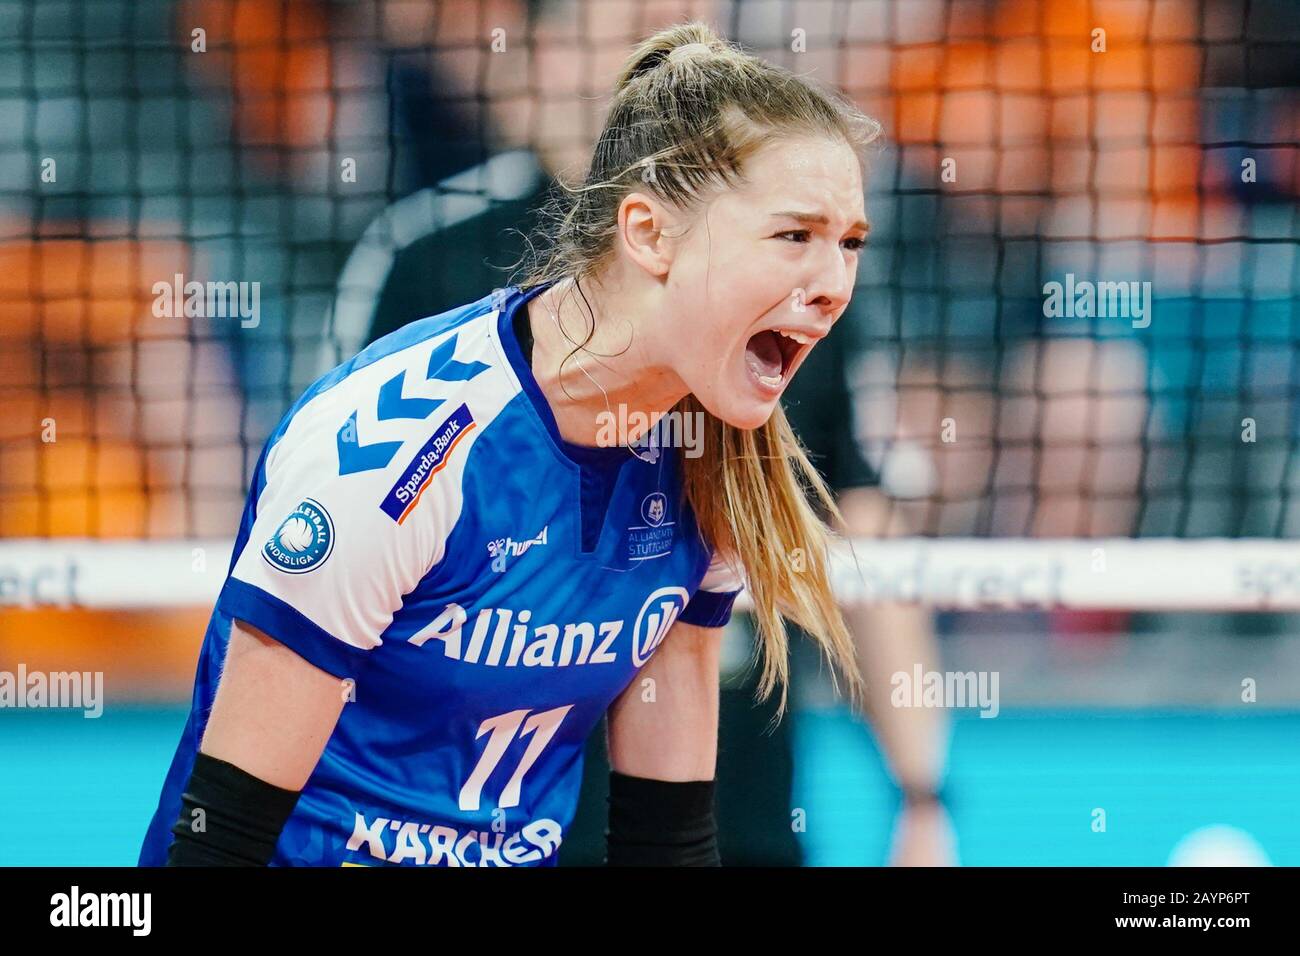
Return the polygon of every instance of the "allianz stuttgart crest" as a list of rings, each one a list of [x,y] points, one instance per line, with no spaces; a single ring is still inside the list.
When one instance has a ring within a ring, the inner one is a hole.
[[[643,518],[649,526],[658,527],[662,522],[666,513],[666,496],[660,492],[654,492],[643,499],[641,510]]]
[[[640,506],[640,514],[643,524],[629,527],[627,534],[628,549],[626,558],[630,561],[640,561],[665,556],[672,551],[675,522],[667,520],[669,513],[669,501],[664,493],[656,491],[644,496]]]

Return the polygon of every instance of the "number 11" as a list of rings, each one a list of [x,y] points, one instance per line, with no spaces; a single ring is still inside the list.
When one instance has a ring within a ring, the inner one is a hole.
[[[490,732],[491,736],[477,764],[459,792],[459,809],[466,811],[479,810],[483,786],[496,768],[507,748],[518,732],[520,737],[533,735],[515,771],[503,790],[497,806],[504,808],[514,807],[520,804],[523,778],[539,757],[557,731],[560,724],[574,705],[567,705],[529,716],[527,708],[513,711],[483,720],[477,732],[475,740]]]

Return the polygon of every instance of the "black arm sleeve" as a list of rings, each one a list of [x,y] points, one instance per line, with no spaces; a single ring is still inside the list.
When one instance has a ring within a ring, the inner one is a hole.
[[[668,782],[630,776],[611,770],[609,792],[609,828],[607,834],[607,866],[720,866],[714,805],[715,781]]]
[[[199,751],[191,775],[183,792],[180,816],[171,829],[175,837],[168,854],[168,866],[266,866],[272,859],[280,833],[296,805],[300,793],[276,787],[227,762],[210,756]]]

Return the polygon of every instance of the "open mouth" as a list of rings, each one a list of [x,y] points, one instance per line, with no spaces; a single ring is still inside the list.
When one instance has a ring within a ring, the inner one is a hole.
[[[797,356],[809,343],[800,341],[792,335],[775,329],[768,329],[751,336],[746,347],[746,365],[759,383],[769,389],[778,389],[786,380],[788,372]]]

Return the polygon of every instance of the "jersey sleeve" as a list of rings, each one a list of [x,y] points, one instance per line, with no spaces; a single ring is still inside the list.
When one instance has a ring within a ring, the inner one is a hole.
[[[744,588],[743,570],[738,563],[712,552],[710,564],[697,590],[678,618],[689,624],[704,627],[721,627],[729,622],[733,605],[737,597]]]
[[[421,469],[429,470],[419,439],[402,443],[386,466],[362,469],[367,446],[349,436],[337,437],[337,416],[326,413],[295,426],[268,452],[251,527],[234,559],[216,606],[221,613],[253,625],[325,671],[341,678],[355,674],[383,644],[381,637],[405,598],[443,555],[449,506],[448,475],[433,474],[427,485],[419,485]],[[346,466],[337,442],[351,439]]]

